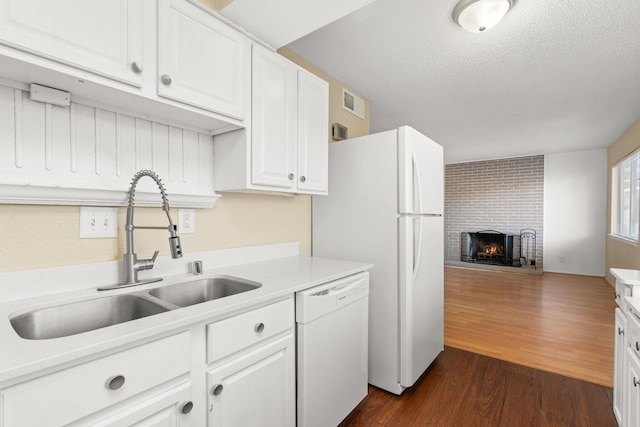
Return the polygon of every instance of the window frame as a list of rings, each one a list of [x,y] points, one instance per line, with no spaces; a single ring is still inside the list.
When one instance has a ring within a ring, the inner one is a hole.
[[[632,242],[638,244],[640,236],[640,148],[634,151],[615,164],[612,168],[612,196],[611,235],[622,240]]]

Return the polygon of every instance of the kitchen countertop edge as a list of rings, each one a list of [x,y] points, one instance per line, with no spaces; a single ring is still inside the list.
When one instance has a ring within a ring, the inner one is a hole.
[[[231,316],[235,313],[294,296],[296,292],[371,269],[374,265],[367,263],[328,259],[300,255],[206,270],[203,275],[183,274],[164,278],[163,282],[103,292],[97,292],[93,289],[0,303],[0,318],[7,320],[0,322],[0,341],[5,349],[0,356],[0,384],[22,378],[26,379],[41,371],[46,371],[59,366],[63,369],[69,363],[80,363],[102,353],[123,349],[134,344],[143,344],[206,321]],[[7,319],[16,313],[43,307],[65,304],[69,302],[130,293],[208,277],[214,275],[233,276],[262,283],[261,288],[226,297],[71,336],[45,340],[30,340],[19,337]]]

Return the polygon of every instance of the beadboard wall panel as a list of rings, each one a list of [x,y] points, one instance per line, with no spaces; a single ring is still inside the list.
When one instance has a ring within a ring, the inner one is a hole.
[[[187,207],[213,207],[218,196],[214,194],[213,169],[213,143],[212,136],[73,102],[69,108],[31,101],[29,91],[0,85],[0,203],[70,204],[119,206],[126,204],[126,194],[132,177],[140,169],[152,169],[162,178],[172,205]],[[160,199],[153,180],[140,180],[136,200],[137,204],[151,206],[160,205]]]

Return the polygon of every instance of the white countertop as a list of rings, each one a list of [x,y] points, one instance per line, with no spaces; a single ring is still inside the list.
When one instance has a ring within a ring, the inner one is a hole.
[[[162,282],[108,291],[98,292],[95,288],[32,298],[0,302],[0,383],[83,358],[124,345],[147,340],[158,335],[203,321],[223,316],[274,300],[283,299],[298,291],[322,284],[343,277],[370,269],[372,265],[366,263],[334,260],[305,256],[292,256],[270,260],[216,268],[204,271],[204,275],[182,274],[165,277]],[[227,275],[255,281],[263,285],[258,289],[222,298],[71,336],[44,340],[29,340],[19,337],[8,320],[10,316],[38,308],[82,300],[140,291],[209,276],[210,275]]]
[[[640,271],[638,270],[625,269],[615,268],[611,268],[610,271],[613,276],[618,280],[627,285],[634,286],[640,286]]]
[[[636,312],[640,313],[640,297],[625,297],[625,299],[628,305],[632,306]]]

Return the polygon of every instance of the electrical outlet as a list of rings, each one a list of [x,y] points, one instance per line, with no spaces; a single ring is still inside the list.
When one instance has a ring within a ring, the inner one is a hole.
[[[90,207],[80,206],[79,234],[79,238],[113,238],[117,237],[118,231],[118,208]]]
[[[178,209],[178,217],[179,215],[178,224],[178,232],[181,234],[186,234],[195,233],[195,209]]]

